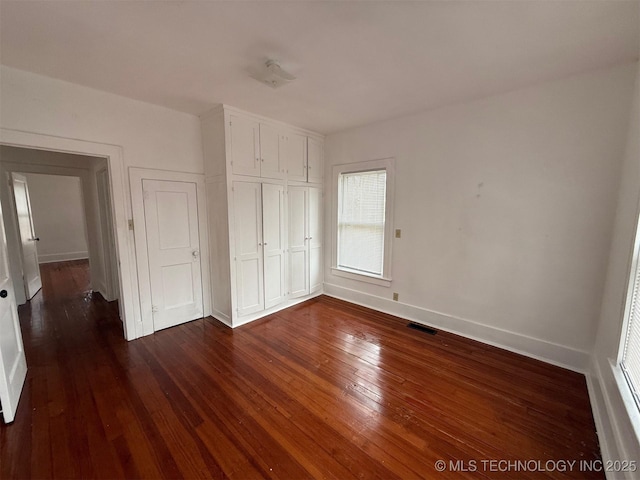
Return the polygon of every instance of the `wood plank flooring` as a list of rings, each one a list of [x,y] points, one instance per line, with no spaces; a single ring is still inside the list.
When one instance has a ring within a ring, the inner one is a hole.
[[[86,261],[42,265],[43,290],[28,304],[19,308],[29,372],[14,424],[0,426],[0,478],[333,478],[337,479],[484,478],[604,478],[602,472],[579,469],[580,462],[600,459],[584,376],[440,331],[434,336],[407,328],[405,321],[326,297],[310,301],[232,331],[209,317],[126,343],[115,305],[88,291],[88,274]],[[559,466],[547,460],[579,462],[565,471],[548,471]],[[525,469],[504,463],[486,463],[490,460],[527,461]],[[446,461],[444,472],[436,471],[436,460]]]

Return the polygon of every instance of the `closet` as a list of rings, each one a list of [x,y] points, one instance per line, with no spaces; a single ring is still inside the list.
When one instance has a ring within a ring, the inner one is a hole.
[[[228,325],[235,327],[317,295],[322,292],[322,253],[323,139],[321,135],[226,106],[222,106],[201,117],[205,160],[205,174],[208,194],[207,205],[211,257],[212,299],[214,316]]]

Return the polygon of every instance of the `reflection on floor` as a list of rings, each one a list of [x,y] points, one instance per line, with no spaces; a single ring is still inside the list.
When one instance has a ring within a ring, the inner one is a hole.
[[[600,458],[584,376],[443,332],[433,336],[406,328],[406,322],[323,296],[232,331],[210,318],[171,328],[132,342],[125,342],[115,306],[88,292],[87,262],[70,262],[42,266],[43,290],[20,311],[29,372],[14,424],[0,428],[1,478],[123,478],[342,478],[604,478],[603,473],[573,470],[565,472],[494,472],[483,467],[482,460],[591,460]],[[475,461],[476,471],[452,472],[455,465],[468,469]],[[445,472],[435,470],[439,459],[446,461]]]

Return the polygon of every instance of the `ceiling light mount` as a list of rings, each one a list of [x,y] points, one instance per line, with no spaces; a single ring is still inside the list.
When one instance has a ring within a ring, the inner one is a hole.
[[[296,77],[282,69],[276,61],[270,59],[266,61],[264,66],[253,78],[275,89],[287,84],[296,79]]]

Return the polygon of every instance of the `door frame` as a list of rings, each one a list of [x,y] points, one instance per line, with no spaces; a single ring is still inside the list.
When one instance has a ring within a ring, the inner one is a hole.
[[[120,290],[120,309],[125,338],[130,341],[143,335],[138,292],[136,286],[138,282],[137,277],[133,234],[128,230],[128,220],[131,216],[131,208],[128,202],[126,189],[123,150],[121,146],[15,130],[0,127],[0,144],[9,146],[58,152],[105,158],[107,161],[110,180],[112,218],[114,222],[114,231],[116,238],[116,254],[119,266],[118,270]]]
[[[205,184],[205,178],[203,174],[130,167],[129,171],[135,244],[135,250],[137,262],[142,330],[142,335],[147,335],[154,332],[151,293],[151,285],[149,273],[149,265],[143,191],[143,180],[154,180],[195,183],[197,200],[201,271],[202,280],[203,316],[210,316],[212,311],[210,277],[209,266],[209,250]]]

